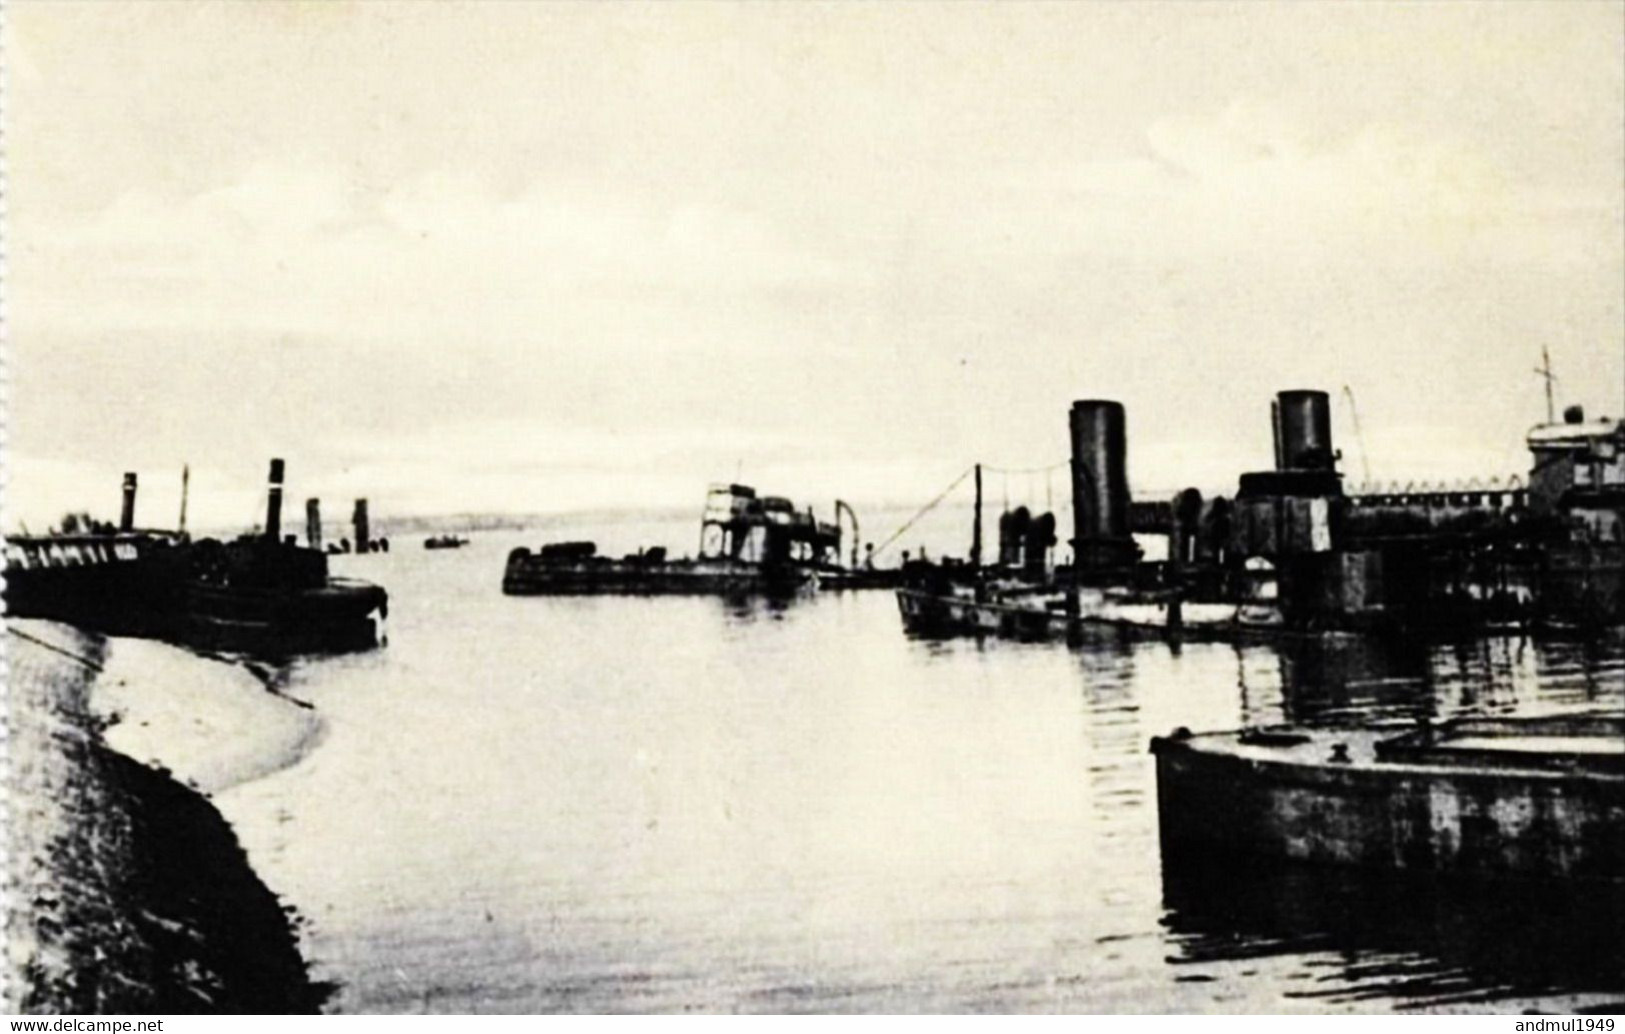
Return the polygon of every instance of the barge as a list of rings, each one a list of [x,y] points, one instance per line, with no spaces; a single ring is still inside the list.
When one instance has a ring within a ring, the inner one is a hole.
[[[922,638],[989,636],[1029,641],[1077,639],[1099,631],[1114,632],[1124,637],[1166,641],[1267,642],[1308,636],[1318,640],[1338,638],[1342,634],[1334,631],[1306,631],[1284,627],[1277,611],[1272,608],[1184,600],[1177,592],[1099,589],[1073,594],[1021,588],[993,588],[980,600],[969,587],[925,588],[902,586],[896,593],[905,633]]]
[[[283,462],[272,460],[265,532],[226,542],[211,539],[193,540],[183,532],[136,530],[133,522],[137,478],[126,474],[123,514],[117,528],[97,527],[87,533],[6,536],[5,599],[8,615],[56,620],[108,634],[162,639],[201,650],[237,652],[272,658],[301,654],[355,651],[377,647],[387,608],[387,592],[373,583],[330,576],[325,553],[280,536]]]
[[[1573,881],[1615,885],[1625,882],[1625,713],[1587,713],[1544,717],[1461,718],[1435,725],[1316,729],[1288,726],[1195,735],[1184,729],[1150,741],[1156,760],[1160,833],[1165,861],[1238,857],[1264,862],[1309,863],[1438,876]]]
[[[656,547],[619,558],[598,555],[595,542],[568,542],[544,545],[535,553],[521,546],[510,554],[501,587],[506,595],[716,595],[790,595],[813,585],[811,569],[785,564],[767,564],[725,557],[667,560],[664,548]]]
[[[599,555],[594,541],[550,543],[535,551],[520,546],[509,554],[501,588],[506,595],[684,594],[785,596],[816,587],[818,572],[839,549],[839,531],[780,497],[760,497],[747,485],[711,486],[701,520],[700,556],[669,559],[665,547],[654,547],[618,558]]]

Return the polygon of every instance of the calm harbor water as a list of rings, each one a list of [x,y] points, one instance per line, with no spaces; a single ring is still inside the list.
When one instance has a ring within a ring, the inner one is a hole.
[[[1272,720],[1331,722],[1432,713],[1528,713],[1625,705],[1625,646],[1492,641],[1463,647],[1322,649],[1285,657],[1268,647],[1098,643],[1086,647],[906,640],[890,592],[826,595],[777,606],[702,599],[509,599],[498,590],[506,550],[549,534],[478,536],[466,550],[426,553],[415,538],[386,556],[341,558],[338,571],[381,581],[392,592],[388,648],[365,656],[302,662],[287,672],[283,693],[312,704],[324,725],[320,743],[294,766],[216,795],[259,872],[306,919],[304,948],[340,1011],[1239,1011],[1572,1008],[1625,998],[1622,933],[1554,915],[1548,903],[1424,894],[1317,873],[1164,875],[1157,841],[1151,735]]]

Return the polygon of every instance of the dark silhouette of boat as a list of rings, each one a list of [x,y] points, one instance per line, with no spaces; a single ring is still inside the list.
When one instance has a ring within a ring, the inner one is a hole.
[[[1151,740],[1157,768],[1159,821],[1165,859],[1229,856],[1439,875],[1625,883],[1625,713],[1588,713],[1543,717],[1466,718],[1401,727],[1327,728],[1279,727],[1194,735],[1185,730]]]
[[[61,621],[108,634],[158,638],[205,650],[239,652],[269,657],[369,649],[379,644],[379,627],[387,613],[387,592],[373,583],[329,576],[326,554],[279,535],[283,461],[272,460],[266,531],[227,542],[210,539],[192,540],[183,532],[137,530],[134,526],[135,477],[126,476],[124,514],[117,529],[99,528],[87,533],[7,536],[5,598],[8,615]]]
[[[1027,542],[1007,522],[1033,523],[1023,510],[1001,516],[999,560],[983,564],[980,473],[970,561],[909,566],[897,597],[905,628],[910,634],[1061,637],[1095,626],[1178,639],[1259,640],[1374,634],[1458,638],[1530,631],[1595,632],[1625,623],[1625,420],[1587,420],[1579,406],[1527,434],[1532,461],[1528,479],[1442,490],[1428,487],[1346,493],[1332,444],[1329,395],[1312,389],[1279,392],[1271,410],[1276,460],[1274,469],[1241,474],[1235,496],[1206,498],[1193,487],[1167,501],[1135,502],[1127,491],[1125,418],[1121,404],[1105,400],[1076,401],[1070,413],[1074,524],[1071,568],[1047,566],[1045,537]],[[1144,561],[1134,535],[1166,536],[1167,560]]]
[[[468,538],[450,534],[434,536],[424,539],[424,549],[431,550],[454,549],[463,547],[470,542]]]
[[[665,547],[653,547],[617,559],[600,555],[594,542],[582,541],[547,544],[536,551],[521,547],[511,551],[504,571],[503,592],[510,595],[660,594],[787,595],[817,586],[817,572],[838,548],[840,532],[780,497],[760,497],[747,485],[712,486],[701,522],[701,549],[698,557],[669,559]]]
[[[877,589],[897,589],[902,581],[903,575],[901,567],[877,568],[857,566],[851,567],[828,566],[819,568],[817,573],[819,590],[824,591],[834,591],[838,592]]]

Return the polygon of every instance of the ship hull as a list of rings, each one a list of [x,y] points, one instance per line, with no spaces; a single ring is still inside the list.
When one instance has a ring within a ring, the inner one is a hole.
[[[635,562],[595,558],[561,561],[530,555],[511,557],[503,575],[502,591],[508,595],[670,595],[775,596],[792,595],[817,584],[812,571],[796,567],[775,567],[725,560]]]
[[[272,658],[311,653],[331,653],[370,649],[379,644],[380,625],[387,610],[387,592],[370,583],[320,576],[310,584],[258,586],[198,577],[193,571],[200,545],[147,542],[120,542],[118,554],[98,543],[79,543],[69,561],[58,557],[47,565],[10,566],[6,573],[5,602],[8,616],[54,620],[110,635],[163,639],[200,650],[249,654]],[[43,552],[57,549],[49,542]]]
[[[332,579],[327,586],[299,590],[245,589],[198,584],[189,586],[178,636],[197,649],[246,653],[262,656],[350,652],[372,649],[380,644],[380,627],[388,609],[385,590],[366,582]]]
[[[1084,596],[1072,614],[1056,601],[1037,598],[1021,603],[989,600],[904,588],[896,591],[905,633],[924,638],[991,636],[1031,641],[1064,639],[1106,631],[1133,638],[1186,641],[1251,642],[1309,638],[1321,640],[1344,633],[1300,630],[1281,625],[1275,612],[1264,607],[1252,614],[1232,604],[1182,603],[1176,607],[1165,600],[1108,600]]]
[[[984,637],[989,636],[1027,640],[1045,640],[1065,637],[1072,626],[1065,613],[1032,606],[1023,606],[903,588],[896,591],[899,609],[906,634],[925,638],[944,638],[960,636]]]
[[[1238,733],[1154,738],[1163,859],[1171,864],[1229,856],[1269,862],[1318,864],[1433,875],[1617,882],[1625,880],[1625,772],[1466,759],[1456,764],[1425,755],[1409,762],[1388,762],[1373,756],[1370,748],[1382,733],[1347,728],[1287,736],[1276,745],[1245,742]],[[1339,744],[1351,760],[1332,759]]]
[[[1601,544],[1576,544],[1552,547],[1547,553],[1542,604],[1543,617],[1547,624],[1558,628],[1594,629],[1619,626],[1625,622],[1625,546]]]
[[[382,589],[368,585],[285,591],[244,589],[205,585],[175,585],[143,577],[140,571],[97,572],[101,577],[75,576],[43,588],[36,579],[8,579],[6,605],[9,616],[55,620],[111,635],[164,639],[202,650],[271,656],[355,651],[376,648],[387,597]]]
[[[820,591],[852,591],[878,589],[897,589],[903,577],[899,569],[838,568],[819,571],[818,575]]]
[[[59,621],[115,635],[152,636],[161,634],[165,626],[163,600],[153,600],[145,606],[134,602],[146,596],[152,583],[149,572],[141,561],[123,561],[62,568],[8,569],[5,576],[5,607],[7,616]]]

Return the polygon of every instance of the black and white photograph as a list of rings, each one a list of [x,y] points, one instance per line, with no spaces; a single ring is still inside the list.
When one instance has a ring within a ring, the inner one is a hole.
[[[1090,1],[9,0],[0,16],[3,249],[4,967],[3,1012],[38,1017],[621,1015],[1108,1016],[1548,1016],[1602,1034],[1625,1012],[1625,0],[1110,0]]]

